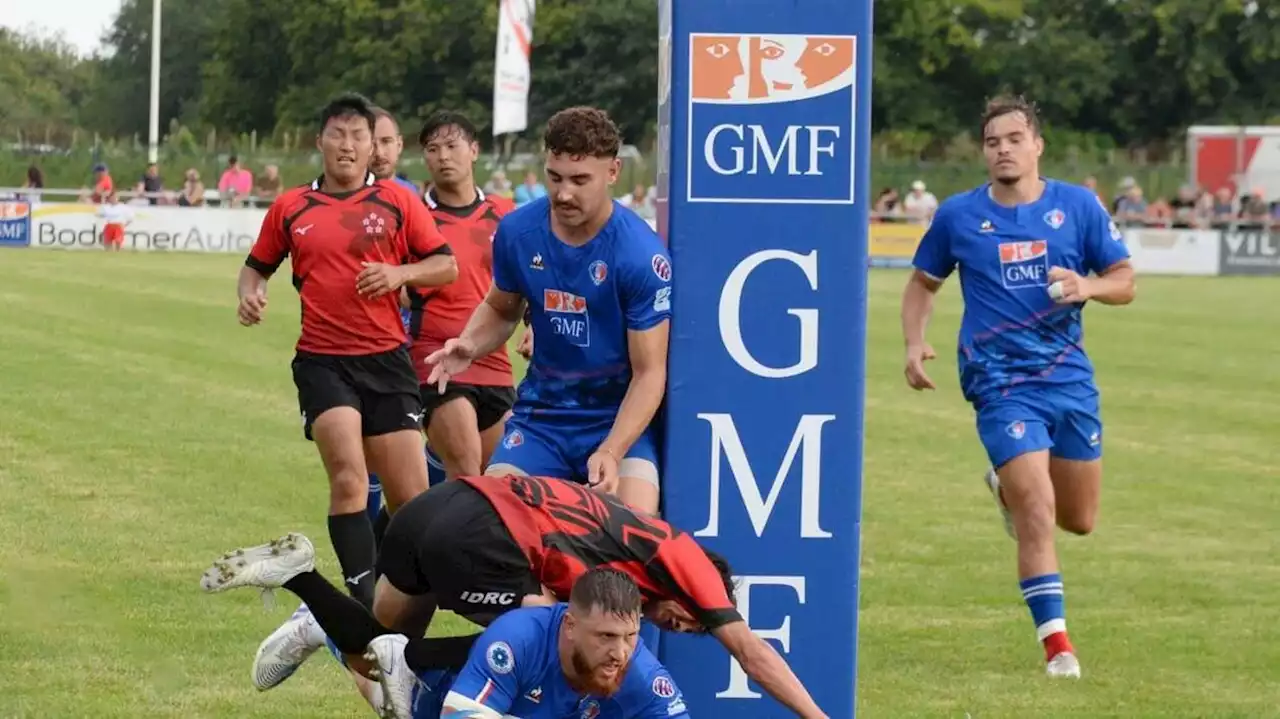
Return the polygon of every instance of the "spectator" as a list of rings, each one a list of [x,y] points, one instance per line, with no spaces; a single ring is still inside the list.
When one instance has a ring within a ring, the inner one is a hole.
[[[253,193],[258,207],[268,207],[276,198],[279,194],[282,186],[282,181],[279,175],[278,167],[273,164],[265,166],[263,174],[258,176],[255,181]]]
[[[1242,222],[1251,225],[1259,225],[1266,224],[1270,218],[1270,208],[1264,197],[1266,192],[1261,188],[1255,188],[1252,192],[1240,198],[1240,207],[1239,216]]]
[[[40,201],[41,195],[39,191],[45,187],[43,172],[36,166],[30,165],[26,172],[26,178],[21,188],[32,191],[20,194],[17,198],[31,203],[36,203]]]
[[[218,183],[218,190],[222,204],[234,207],[240,207],[245,198],[250,196],[253,186],[253,174],[241,167],[237,155],[230,155],[228,163]]]
[[[191,207],[199,207],[204,205],[205,197],[205,188],[196,169],[192,168],[185,173],[185,180],[177,202],[178,206]]]
[[[880,192],[875,201],[873,209],[874,218],[883,221],[899,221],[902,216],[902,209],[900,196],[896,188],[886,187]]]
[[[656,220],[656,206],[652,196],[643,183],[636,183],[632,193],[622,197],[618,200],[621,205],[630,209],[642,218],[648,220]]]
[[[1098,188],[1097,177],[1090,175],[1084,178],[1082,185],[1089,190],[1106,206],[1106,202]]]
[[[1111,203],[1111,211],[1114,217],[1120,215],[1120,205],[1132,188],[1137,186],[1136,180],[1132,176],[1127,176],[1121,180],[1119,187],[1119,191]],[[1141,189],[1138,194],[1141,195]]]
[[[907,217],[916,222],[930,222],[938,206],[938,200],[933,194],[927,191],[925,183],[921,180],[915,180],[911,186],[911,190],[901,203]]]
[[[501,195],[508,198],[512,198],[513,194],[510,182],[507,179],[504,170],[496,170],[492,174],[484,186],[483,191],[489,194]]]
[[[158,167],[156,163],[149,163],[145,171],[142,180],[146,200],[148,202],[144,204],[156,205],[160,204],[163,197],[163,181],[159,173]],[[130,202],[130,204],[143,204]]]
[[[144,179],[139,181],[134,187],[132,195],[127,204],[134,207],[156,205],[156,198],[148,191],[145,178]]]
[[[90,200],[96,204],[101,204],[110,193],[114,192],[114,184],[109,172],[108,167],[102,163],[98,163],[93,166],[94,182],[90,196]]]
[[[1142,188],[1133,182],[1127,189],[1125,194],[1118,199],[1114,213],[1120,224],[1132,226],[1145,224],[1148,212],[1148,204],[1144,197]],[[1125,179],[1132,182],[1132,178]]]
[[[523,183],[514,190],[514,203],[519,206],[540,198],[546,196],[547,192],[545,186],[538,181],[538,177],[536,173],[532,171],[528,171],[525,175]]]
[[[1198,199],[1196,187],[1189,185],[1183,185],[1180,189],[1178,195],[1169,203],[1172,217],[1172,226],[1176,228],[1185,229],[1200,227],[1200,220],[1197,216],[1197,207]]]
[[[1213,199],[1212,210],[1212,219],[1215,224],[1224,225],[1230,223],[1235,215],[1235,204],[1233,200],[1233,192],[1231,188],[1225,186],[1219,188],[1215,194]]]

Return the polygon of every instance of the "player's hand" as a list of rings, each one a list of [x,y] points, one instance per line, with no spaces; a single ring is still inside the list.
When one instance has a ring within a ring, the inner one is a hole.
[[[238,309],[238,320],[244,326],[252,326],[260,323],[267,306],[267,297],[265,291],[261,290],[244,295],[240,298]]]
[[[588,485],[594,488],[613,495],[617,494],[619,482],[619,460],[613,453],[601,447],[588,458],[587,466],[588,476]]]
[[[375,299],[392,292],[397,292],[405,283],[405,277],[403,267],[381,263],[373,263],[365,262],[361,264],[364,268],[357,277],[357,291],[360,295]]]
[[[454,338],[447,341],[441,349],[428,355],[423,361],[432,368],[427,380],[428,385],[433,384],[437,385],[438,391],[443,394],[449,380],[465,371],[469,368],[474,357],[475,347],[469,340],[462,338]]]
[[[1091,292],[1092,288],[1090,279],[1079,274],[1069,269],[1054,266],[1049,270],[1048,277],[1051,285],[1060,283],[1061,295],[1054,298],[1056,303],[1063,304],[1083,303],[1092,297]]]
[[[526,327],[525,331],[518,344],[516,350],[525,360],[530,360],[533,352],[533,332],[531,327]]]
[[[924,362],[935,359],[936,354],[930,344],[926,342],[919,345],[908,345],[904,373],[910,387],[916,390],[935,389],[936,387],[924,369]]]

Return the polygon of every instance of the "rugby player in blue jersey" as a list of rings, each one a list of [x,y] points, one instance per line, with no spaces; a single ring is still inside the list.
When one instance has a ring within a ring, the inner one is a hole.
[[[516,209],[499,223],[493,246],[493,287],[459,336],[425,359],[434,367],[429,379],[443,386],[481,357],[506,343],[529,307],[534,342],[532,357],[503,439],[489,463],[488,474],[550,476],[579,481],[618,495],[623,501],[642,511],[656,514],[659,504],[658,450],[652,422],[665,394],[670,307],[671,262],[662,241],[643,219],[613,201],[610,190],[619,174],[620,133],[604,111],[578,106],[553,115],[544,133],[548,195]]]
[[[642,597],[637,585],[622,571],[597,567],[576,580],[568,604],[516,609],[498,618],[480,635],[461,671],[435,670],[414,674],[400,658],[381,670],[380,680],[390,691],[365,695],[383,703],[375,705],[383,716],[407,719],[501,719],[509,716],[524,719],[560,719],[586,717],[597,719],[688,719],[688,715],[681,692],[665,668],[639,638]],[[394,645],[398,637],[389,634],[380,641]],[[331,647],[335,657],[345,663],[341,653]]]
[[[1016,542],[1020,586],[1045,652],[1047,674],[1052,677],[1080,677],[1080,665],[1066,630],[1063,586],[1055,549],[1055,525],[1080,536],[1092,532],[1097,514],[1101,484],[1102,426],[1094,369],[1084,350],[1081,315],[1088,300],[1110,305],[1129,304],[1135,297],[1134,274],[1122,236],[1095,195],[1084,188],[1040,177],[1038,160],[1045,148],[1035,107],[1021,98],[999,98],[989,103],[982,119],[982,139],[991,182],[943,202],[917,250],[902,302],[902,323],[906,344],[906,380],[915,390],[934,389],[923,363],[935,356],[924,335],[936,293],[946,278],[959,268],[964,310],[958,345],[959,384],[976,413],[977,430],[992,466],[985,479]]]

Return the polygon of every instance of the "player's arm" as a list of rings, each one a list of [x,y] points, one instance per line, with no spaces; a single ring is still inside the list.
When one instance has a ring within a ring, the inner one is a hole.
[[[483,357],[502,346],[510,339],[526,310],[525,296],[520,292],[519,272],[509,222],[506,218],[499,223],[494,236],[492,250],[493,283],[484,301],[478,305],[461,336],[475,347],[475,357]]]
[[[712,633],[738,662],[746,674],[771,696],[804,719],[826,719],[826,716],[814,701],[798,678],[774,648],[751,631],[745,621],[739,620],[714,628]]]
[[[922,237],[913,259],[913,271],[904,290],[901,309],[901,322],[905,342],[908,347],[924,347],[927,326],[932,313],[935,295],[955,267],[956,262],[952,254],[950,232],[945,211],[940,211]]]
[[[453,282],[458,276],[457,262],[450,247],[424,204],[405,191],[403,196],[410,199],[402,207],[404,222],[403,230],[410,257],[416,261],[401,267],[404,284],[411,287],[435,287]]]
[[[625,267],[621,279],[625,284],[620,295],[627,327],[628,353],[632,377],[610,432],[599,448],[620,461],[648,427],[662,403],[666,389],[671,307],[671,265],[666,253],[655,240],[653,253],[644,253],[634,265]]]
[[[1083,299],[1091,299],[1107,305],[1124,305],[1132,302],[1136,295],[1135,273],[1129,258],[1129,252],[1123,241],[1123,235],[1099,200],[1096,205],[1091,202],[1084,229],[1084,254],[1086,270],[1097,274],[1088,278]],[[1064,296],[1064,300],[1073,299]]]
[[[259,322],[266,305],[267,282],[290,253],[289,240],[284,221],[282,205],[277,201],[271,205],[263,220],[259,234],[239,273],[237,290],[239,303],[238,312],[241,323],[247,326]]]

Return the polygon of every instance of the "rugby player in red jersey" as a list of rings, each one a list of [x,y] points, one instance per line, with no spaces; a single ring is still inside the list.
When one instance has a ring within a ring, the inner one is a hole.
[[[735,608],[732,572],[725,561],[664,521],[631,508],[613,496],[568,480],[539,477],[463,477],[437,486],[410,501],[394,514],[380,549],[378,590],[373,615],[314,572],[314,547],[304,536],[294,533],[268,544],[234,551],[216,562],[202,577],[202,588],[213,593],[246,585],[266,589],[284,587],[304,600],[338,649],[354,658],[364,657],[378,665],[376,675],[385,690],[406,703],[416,672],[460,665],[475,637],[422,639],[435,608],[445,608],[483,625],[510,609],[568,600],[574,581],[591,568],[605,566],[624,572],[635,581],[645,599],[645,616],[667,630],[710,633],[720,641],[756,683],[802,718],[826,717],[779,654],[751,631]]]
[[[515,207],[507,198],[483,193],[474,183],[473,166],[479,151],[474,125],[460,113],[441,111],[428,118],[418,136],[433,183],[423,198],[454,253],[459,269],[459,279],[445,286],[430,288],[402,288],[401,303],[406,309],[405,327],[411,339],[410,354],[419,377],[424,428],[431,449],[449,477],[481,474],[503,432],[504,421],[515,399],[512,369],[505,345],[475,362],[441,393],[436,384],[426,382],[431,369],[424,357],[443,347],[445,341],[459,334],[492,285],[492,239],[499,219]],[[260,644],[252,666],[253,683],[261,691],[271,690],[291,677],[324,643],[324,635],[305,604]],[[403,144],[395,119],[384,110],[376,109],[375,148],[372,170],[379,179],[393,180]],[[368,506],[374,518],[375,536],[379,542],[388,520],[385,509],[378,515],[381,498],[378,476],[369,476]],[[435,469],[431,481],[441,481]]]
[[[271,206],[239,278],[239,319],[246,327],[260,323],[267,307],[267,281],[288,256],[302,307],[301,333],[292,367],[306,437],[314,441],[330,480],[329,532],[347,584],[355,597],[371,607],[373,601],[375,546],[372,524],[365,510],[370,469],[381,477],[389,506],[396,508],[427,488],[428,478],[418,429],[422,412],[418,385],[398,307],[399,290],[404,286],[439,286],[455,280],[458,268],[448,245],[421,200],[396,183],[378,180],[368,171],[373,153],[374,110],[367,99],[355,94],[338,97],[323,109],[317,145],[323,156],[324,173],[308,185],[284,192]]]
[[[443,392],[427,381],[431,368],[424,358],[443,347],[446,341],[459,335],[488,292],[493,280],[492,244],[499,220],[515,208],[511,200],[497,195],[487,195],[475,185],[473,167],[479,153],[476,129],[466,115],[442,110],[428,117],[418,137],[431,178],[431,186],[423,196],[440,230],[452,247],[459,265],[459,279],[440,288],[406,288],[405,293],[410,312],[411,354],[421,387],[425,427],[431,449],[441,459],[448,477],[481,474],[503,433],[504,422],[515,400],[512,367],[505,344],[471,363],[466,371],[452,379]]]

